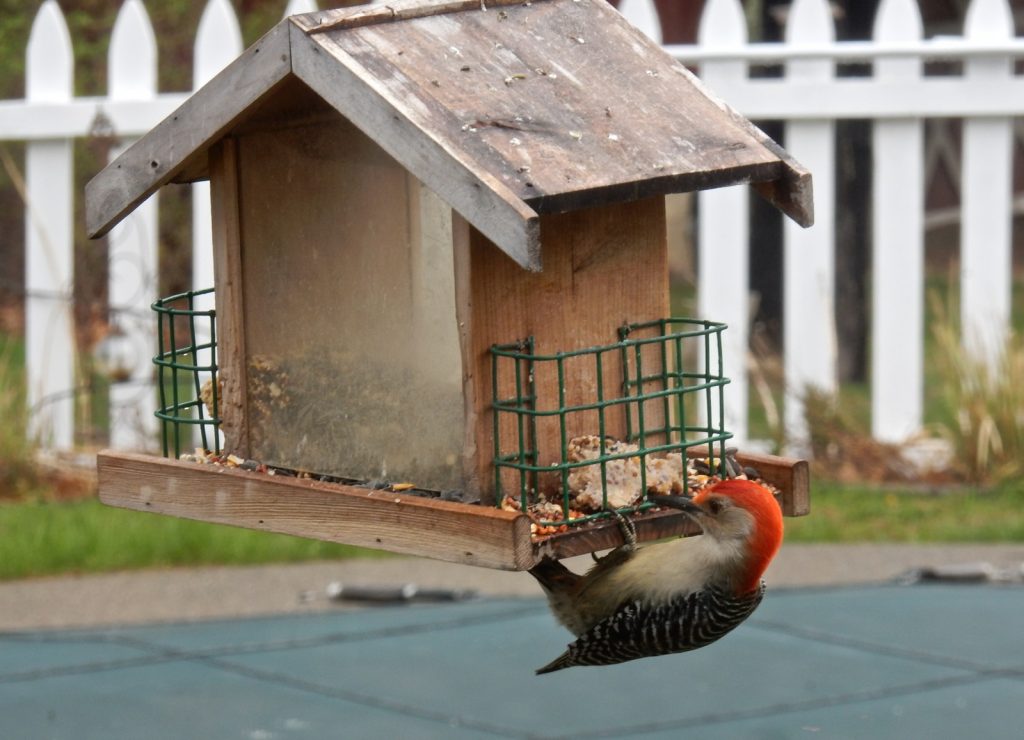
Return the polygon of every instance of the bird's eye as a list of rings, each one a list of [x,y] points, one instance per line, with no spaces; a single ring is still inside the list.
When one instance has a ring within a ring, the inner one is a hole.
[[[708,509],[713,515],[717,515],[723,511],[727,506],[724,500],[719,497],[713,497],[708,499]]]

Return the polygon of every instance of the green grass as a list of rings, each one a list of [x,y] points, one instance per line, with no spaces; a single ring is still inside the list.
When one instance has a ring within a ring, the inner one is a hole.
[[[988,491],[957,489],[941,493],[924,493],[893,488],[880,489],[862,486],[812,482],[811,516],[786,519],[786,542],[826,543],[847,542],[945,543],[954,542],[997,543],[1024,543],[1024,481],[1017,480]]]
[[[70,573],[86,573],[132,569],[219,564],[231,565],[294,562],[307,560],[381,556],[378,551],[342,545],[130,511],[108,507],[93,499],[70,502],[24,501],[0,504],[0,580]]]
[[[0,580],[63,574],[199,565],[238,565],[384,556],[378,551],[110,508],[92,499],[67,503],[34,501],[0,504]],[[1017,481],[990,491],[957,490],[938,494],[814,482],[812,489],[812,516],[786,519],[786,542],[810,543],[867,542],[939,543],[960,542],[995,543],[1024,541],[1024,481]]]
[[[26,437],[28,413],[25,403],[26,393],[24,370],[24,344],[19,339],[0,333],[0,498],[23,496],[36,488],[38,482],[36,477],[32,457],[35,448]]]

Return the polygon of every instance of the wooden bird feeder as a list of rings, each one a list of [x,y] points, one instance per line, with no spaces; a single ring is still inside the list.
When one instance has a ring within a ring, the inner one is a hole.
[[[257,470],[109,451],[99,457],[100,499],[112,505],[506,569],[527,569],[547,555],[562,557],[612,546],[622,541],[615,523],[600,518],[552,535],[524,513],[495,505],[545,494],[553,502],[570,500],[561,486],[584,465],[567,450],[588,434],[602,456],[590,479],[602,486],[629,465],[651,484],[647,458],[708,455],[729,436],[714,418],[724,379],[715,367],[717,324],[670,320],[664,195],[746,182],[803,226],[812,222],[810,175],[771,140],[706,90],[691,74],[601,0],[411,0],[294,16],[282,22],[88,183],[88,232],[100,237],[165,183],[211,182],[215,273],[217,382],[213,387],[225,455],[260,464]],[[738,455],[780,490],[784,514],[807,513],[808,469],[800,460]],[[687,519],[643,504],[632,507],[641,541],[690,531]],[[411,482],[412,492],[373,481]]]

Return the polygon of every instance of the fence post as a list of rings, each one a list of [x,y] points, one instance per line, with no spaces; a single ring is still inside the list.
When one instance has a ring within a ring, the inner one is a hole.
[[[156,398],[151,359],[156,352],[153,330],[154,322],[149,309],[156,296],[157,275],[158,195],[154,194],[111,231],[109,237],[109,299],[111,314],[111,340],[124,347],[116,353],[123,363],[110,387],[110,444],[115,448],[144,450],[154,447],[156,424],[154,412]],[[108,96],[111,101],[153,100],[157,91],[157,55],[155,35],[141,0],[126,0],[119,13],[113,29],[108,56]],[[124,140],[111,153],[112,160],[133,142]]]
[[[923,395],[924,176],[923,131],[921,118],[875,120],[873,132],[873,239],[872,340],[872,436],[881,441],[900,442],[919,430],[922,419]],[[890,43],[920,41],[924,31],[916,0],[883,0],[875,20],[874,41]],[[923,72],[920,58],[877,59],[874,65],[874,79],[889,81],[920,80]]]
[[[748,397],[747,364],[749,336],[749,187],[742,185],[698,193],[698,315],[703,318],[727,323],[729,327],[723,336],[723,359],[726,372],[732,381],[726,390],[724,414],[726,428],[732,432],[737,443],[742,445],[748,438]],[[710,0],[704,10],[698,31],[698,45],[711,47],[735,49],[739,57],[748,40],[744,12],[739,0]],[[741,60],[705,61],[700,68],[700,77],[712,91],[744,82],[748,73],[747,64]]]
[[[787,150],[814,175],[815,226],[805,230],[787,219],[784,225],[784,364],[786,391],[784,415],[788,441],[798,447],[806,441],[808,431],[804,411],[803,394],[813,387],[831,395],[837,387],[837,353],[834,309],[835,157],[833,119],[787,121],[783,141]],[[802,45],[820,46],[833,43],[835,34],[829,3],[825,0],[795,0],[791,7],[785,35],[786,43],[795,47]],[[786,80],[827,85],[835,77],[832,60],[809,58],[786,62],[785,69]]]
[[[30,434],[46,447],[65,450],[73,447],[74,427],[75,343],[72,303],[73,289],[73,196],[72,192],[73,142],[69,140],[31,141],[26,147],[26,368],[30,414]],[[71,100],[73,89],[73,61],[71,39],[63,16],[55,0],[46,0],[36,14],[28,41],[26,64],[26,99],[31,102],[61,103]]]
[[[1010,319],[1012,260],[1011,254],[1013,131],[1010,117],[969,118],[964,123],[961,186],[961,324],[964,347],[989,364],[994,371],[1005,343]],[[1013,16],[1006,0],[973,0],[967,11],[964,37],[976,42],[1001,42],[1014,37]],[[986,82],[1012,77],[1012,60],[1007,57],[981,57],[966,60],[964,76],[983,87]]]

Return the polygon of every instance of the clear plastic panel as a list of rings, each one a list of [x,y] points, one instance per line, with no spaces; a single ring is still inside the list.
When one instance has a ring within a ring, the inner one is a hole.
[[[253,456],[266,463],[366,480],[410,481],[423,488],[461,488],[464,431],[461,357],[455,315],[450,210],[369,139],[340,118],[326,123],[247,134],[240,145],[242,230],[249,434]]]

